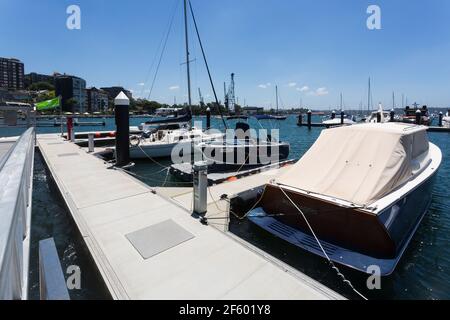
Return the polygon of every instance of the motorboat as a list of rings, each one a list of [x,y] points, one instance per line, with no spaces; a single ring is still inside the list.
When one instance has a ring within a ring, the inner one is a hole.
[[[164,119],[153,119],[140,124],[138,127],[139,130],[143,132],[153,131],[156,129],[154,128],[159,128],[163,126],[168,127],[170,127],[174,129],[176,128],[180,128],[188,126],[188,125],[192,119],[192,116],[190,112],[187,112],[186,114],[174,117],[168,117]]]
[[[445,128],[450,128],[450,109],[443,118],[442,123]]]
[[[388,111],[384,111],[382,106],[380,103],[378,111],[375,111],[370,114],[371,115],[367,117],[365,122],[370,123],[375,123],[382,122],[380,123],[390,122],[390,112]],[[381,114],[381,118],[380,116]]]
[[[369,274],[368,266],[379,266],[382,276],[390,275],[395,268],[427,211],[432,200],[432,192],[433,181],[442,161],[442,154],[439,148],[428,141],[426,127],[400,123],[368,123],[324,130],[315,143],[296,164],[254,193],[254,208],[248,215],[249,220],[276,236],[300,248],[322,257],[329,257],[332,261]],[[233,212],[240,212],[237,208],[232,207]]]
[[[208,172],[221,172],[229,170],[256,167],[277,163],[288,158],[290,150],[290,143],[277,141],[270,136],[257,138],[251,137],[249,124],[245,123],[236,123],[235,135],[233,139],[216,140],[200,143],[196,147],[203,155],[203,159],[208,163]]]
[[[287,118],[287,116],[279,115],[275,115],[266,114],[262,115],[254,115],[254,116],[258,121],[261,120],[286,120]]]
[[[402,118],[402,122],[407,123],[416,123],[417,110],[418,111],[420,111],[421,115],[421,124],[423,125],[427,125],[427,126],[431,124],[431,119],[429,115],[427,106],[425,104],[421,109],[417,108],[417,104],[415,104],[415,108],[411,108],[408,106],[406,106],[403,117]]]
[[[327,128],[332,127],[341,126],[342,124],[347,126],[350,125],[356,124],[356,119],[355,119],[351,116],[347,114],[344,114],[343,123],[342,122],[341,115],[336,115],[335,111],[333,111],[330,118],[323,121],[322,120],[322,124],[326,126]]]

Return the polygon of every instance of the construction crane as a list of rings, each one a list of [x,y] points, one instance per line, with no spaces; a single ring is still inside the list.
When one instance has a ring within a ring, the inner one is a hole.
[[[199,97],[200,107],[203,107],[205,105],[203,96],[202,95],[201,90],[202,89],[198,88]]]
[[[235,85],[234,78],[235,74],[233,72],[231,75],[231,82],[227,91],[226,87],[226,83],[224,83],[225,103],[225,107],[227,110],[229,114],[234,114],[236,110],[235,109],[236,102],[235,91]]]

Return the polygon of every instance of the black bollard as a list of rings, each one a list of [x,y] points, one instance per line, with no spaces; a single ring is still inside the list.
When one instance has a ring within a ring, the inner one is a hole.
[[[311,129],[312,115],[312,111],[310,110],[308,110],[307,115],[307,121],[308,129]]]
[[[345,124],[344,123],[344,118],[345,114],[344,110],[341,110],[341,115],[340,113],[341,119],[341,125]]]
[[[206,130],[210,130],[211,126],[211,112],[209,106],[206,110]]]
[[[333,110],[331,114],[331,119],[335,119],[336,117],[336,112]]]
[[[390,112],[390,122],[394,122],[395,118],[395,112],[393,108]]]
[[[438,126],[441,127],[443,126],[443,113],[441,112],[439,112],[439,119]]]
[[[300,113],[298,117],[298,126],[302,126],[303,117],[304,116]]]
[[[122,167],[128,165],[130,162],[130,154],[129,131],[129,100],[127,96],[122,92],[114,99],[115,106],[115,110],[116,134],[116,167]]]
[[[422,113],[421,110],[418,109],[415,114],[416,118],[416,124],[419,125],[421,124]]]
[[[382,115],[380,111],[378,112],[377,113],[377,123],[381,123],[381,121]]]

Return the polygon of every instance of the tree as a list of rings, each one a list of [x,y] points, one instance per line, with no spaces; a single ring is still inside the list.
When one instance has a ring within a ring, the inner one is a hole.
[[[53,91],[55,90],[55,87],[51,84],[47,82],[38,82],[31,84],[28,88],[29,90],[34,91],[40,91],[44,90]]]
[[[64,106],[66,110],[68,110],[72,111],[74,108],[78,103],[78,101],[77,100],[73,98],[71,98],[67,99],[64,103]]]
[[[36,102],[40,102],[53,99],[54,97],[55,99],[55,91],[46,91],[46,92],[39,94],[36,98]]]

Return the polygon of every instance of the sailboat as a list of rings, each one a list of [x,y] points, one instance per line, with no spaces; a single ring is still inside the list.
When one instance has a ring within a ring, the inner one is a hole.
[[[276,115],[267,115],[269,114],[261,115],[254,115],[254,117],[258,120],[286,120],[287,118],[287,116],[285,116],[279,115],[279,109],[278,86],[276,86]]]
[[[341,115],[340,113],[338,116],[334,110],[331,115],[330,119],[326,119],[322,122],[327,128],[332,127],[344,125],[352,125],[356,123],[354,118],[348,114],[344,114],[343,124],[342,122]],[[343,97],[341,92],[340,97],[340,108],[342,114],[343,108]]]
[[[190,67],[189,41],[188,34],[188,0],[184,0],[184,12],[185,40],[187,75],[188,97],[188,111],[186,115],[174,118],[170,118],[159,120],[149,121],[138,126],[144,132],[140,135],[135,135],[130,138],[130,158],[135,159],[156,158],[171,157],[174,147],[186,144],[191,146],[192,148],[185,148],[182,150],[190,150],[193,152],[193,147],[199,143],[212,141],[223,138],[225,134],[219,133],[213,133],[193,127],[192,122],[192,105],[191,90]]]

